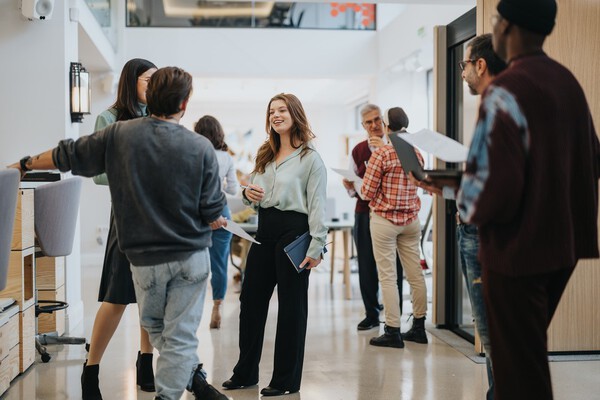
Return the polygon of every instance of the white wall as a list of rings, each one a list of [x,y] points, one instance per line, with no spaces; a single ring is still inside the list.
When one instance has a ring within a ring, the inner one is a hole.
[[[415,131],[427,127],[427,99],[426,71],[419,72],[405,72],[401,74],[393,74],[386,72],[379,75],[375,82],[375,103],[381,106],[382,111],[388,108],[397,106],[403,108],[409,117],[409,131]]]
[[[433,6],[429,4],[406,6],[400,17],[389,23],[377,36],[378,50],[378,65],[379,71],[387,69],[411,53],[420,50],[422,51],[422,60],[426,68],[431,68],[433,60],[433,28],[437,25],[446,25],[462,15],[474,7],[474,2],[470,5],[439,5]]]
[[[69,66],[71,61],[77,61],[77,23],[70,22],[68,18],[68,10],[62,1],[56,1],[52,19],[44,21],[27,21],[21,14],[18,8],[18,0],[0,0],[0,57],[2,61],[0,108],[3,114],[0,120],[0,164],[5,165],[12,163],[27,154],[34,155],[55,146],[60,139],[78,137],[78,125],[70,123],[69,106]],[[79,234],[76,235],[73,252],[66,260],[66,299],[70,306],[67,310],[67,329],[79,323],[83,316],[80,283],[80,253]]]
[[[376,32],[272,29],[146,28],[130,28],[125,31],[125,52],[128,57],[144,55],[159,66],[178,65],[197,77],[296,77],[353,77],[373,74],[377,67]]]
[[[98,232],[99,227],[108,229],[110,212],[110,193],[107,186],[97,186],[92,179],[84,179],[82,191],[80,208],[82,265],[102,265],[107,232],[102,233]],[[110,85],[107,86],[102,78],[94,74],[92,80],[92,91],[93,95],[92,114],[85,116],[80,126],[81,135],[93,134],[96,116],[115,102],[116,95],[115,87]]]

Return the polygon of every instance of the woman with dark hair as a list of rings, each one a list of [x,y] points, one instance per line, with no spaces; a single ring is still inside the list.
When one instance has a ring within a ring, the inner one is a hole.
[[[210,324],[210,329],[220,329],[221,317],[220,308],[226,292],[227,284],[227,275],[228,259],[232,234],[228,231],[224,229],[212,230],[212,245],[209,250],[211,265],[211,283],[213,298],[213,307]],[[194,128],[195,132],[209,139],[215,149],[216,154],[219,167],[219,176],[223,185],[223,191],[228,194],[233,195],[237,194],[238,183],[233,160],[231,156],[228,152],[228,147],[224,140],[224,132],[222,127],[218,120],[212,116],[206,115],[199,119]],[[231,220],[231,214],[227,204],[223,209],[222,216]]]
[[[328,229],[325,224],[326,180],[327,175],[324,163],[310,142],[315,137],[308,123],[302,104],[293,94],[280,94],[272,98],[268,104],[266,116],[266,130],[269,138],[259,149],[249,185],[242,192],[245,203],[256,209],[259,215],[256,238],[260,245],[252,245],[248,254],[244,279],[240,299],[240,356],[231,378],[223,383],[223,388],[237,389],[258,384],[259,367],[270,298],[276,285],[279,302],[273,373],[270,384],[260,391],[263,396],[275,396],[300,391],[308,313],[308,289],[310,269],[319,265]],[[302,264],[305,268],[298,272],[282,249],[308,230],[312,240]]]
[[[129,260],[119,248],[114,216],[111,208],[110,223],[98,299],[101,303],[95,319],[90,342],[88,358],[85,363],[81,379],[82,387],[82,396],[84,400],[101,399],[98,377],[100,361],[118,325],[127,305],[136,301]],[[101,130],[113,123],[149,115],[146,106],[146,89],[150,78],[157,68],[154,64],[146,60],[137,58],[129,61],[124,65],[119,81],[117,99],[111,107],[98,115],[94,131]],[[153,349],[146,331],[140,327],[140,349],[136,363],[136,381],[142,390],[151,392],[155,390],[153,369],[152,365]],[[106,173],[93,178],[97,184],[108,185]]]

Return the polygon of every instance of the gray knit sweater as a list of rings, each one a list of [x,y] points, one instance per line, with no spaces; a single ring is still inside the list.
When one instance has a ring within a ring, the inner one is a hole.
[[[218,165],[212,145],[207,139],[177,124],[166,122],[150,117],[115,123],[91,135],[82,137],[75,141],[69,139],[61,141],[53,153],[54,164],[63,172],[71,170],[73,174],[90,177],[107,172],[118,234],[119,246],[134,266],[146,266],[184,259],[196,251],[211,246],[211,230],[208,224],[219,217],[226,202],[220,183]]]

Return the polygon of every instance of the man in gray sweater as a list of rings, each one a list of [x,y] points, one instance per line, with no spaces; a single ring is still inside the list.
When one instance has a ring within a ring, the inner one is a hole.
[[[221,214],[226,201],[221,189],[216,157],[211,143],[205,138],[180,126],[179,122],[185,111],[192,89],[192,76],[175,66],[159,69],[148,83],[147,98],[150,117],[115,123],[91,135],[82,137],[75,141],[68,139],[61,141],[57,147],[34,157],[26,157],[13,166],[24,172],[35,169],[57,169],[90,178],[106,171],[109,183],[120,247],[130,260],[140,314],[141,325],[148,331],[153,346],[159,350],[155,380],[158,399],[176,400],[180,398],[187,387],[197,398],[222,400],[227,398],[206,382],[196,353],[198,344],[196,333],[200,322],[210,265],[208,249],[211,245],[211,229],[218,229],[227,224]]]

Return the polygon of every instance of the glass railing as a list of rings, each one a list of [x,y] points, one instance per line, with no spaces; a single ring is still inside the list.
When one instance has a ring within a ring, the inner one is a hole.
[[[114,22],[116,18],[116,9],[111,5],[117,2],[117,0],[84,0],[88,6],[92,14],[99,24],[102,30],[114,49],[117,50],[117,45],[118,37],[116,29],[117,26]]]
[[[106,28],[111,26],[111,0],[84,0],[88,6],[95,18],[97,20],[101,27]]]
[[[376,29],[376,4],[364,3],[328,3],[244,1],[168,0],[127,0],[127,27],[211,27],[234,28],[282,28],[305,29],[360,30],[367,30],[371,31]]]

